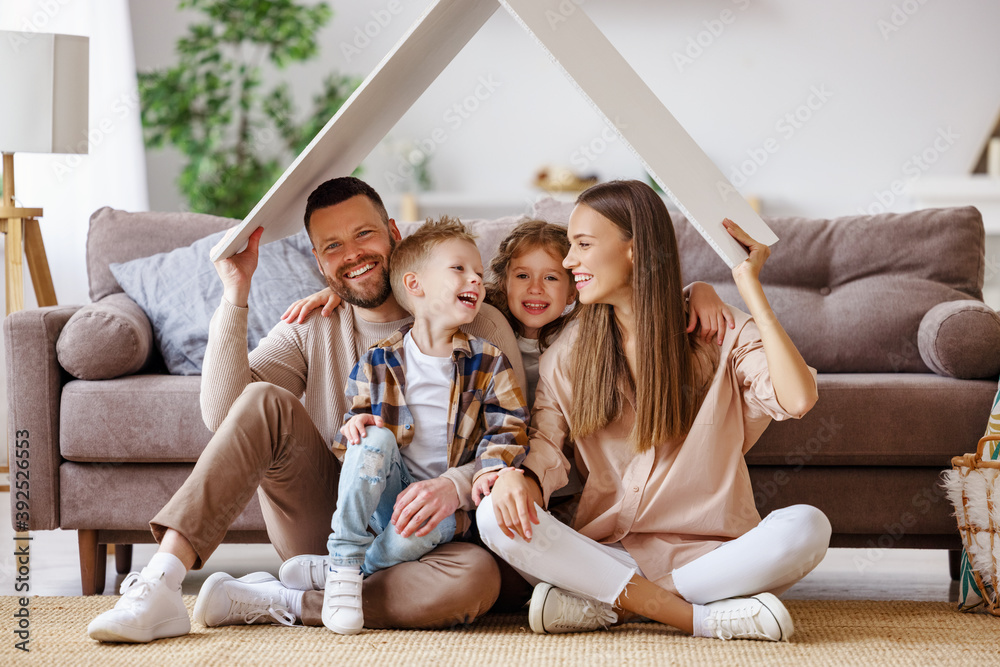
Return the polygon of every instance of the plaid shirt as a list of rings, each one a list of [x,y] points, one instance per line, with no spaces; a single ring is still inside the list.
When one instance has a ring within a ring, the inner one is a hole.
[[[447,465],[455,468],[476,459],[475,481],[481,474],[509,466],[519,466],[528,451],[527,425],[529,417],[524,396],[507,359],[497,347],[487,341],[457,331],[452,340],[454,367],[449,406]],[[351,404],[344,421],[357,414],[367,413],[382,417],[385,427],[392,431],[400,448],[411,443],[415,427],[412,414],[406,405],[404,395],[406,387],[404,337],[413,324],[407,324],[394,334],[367,351],[352,371],[344,390]],[[338,432],[334,450],[344,450],[347,446],[346,438]]]

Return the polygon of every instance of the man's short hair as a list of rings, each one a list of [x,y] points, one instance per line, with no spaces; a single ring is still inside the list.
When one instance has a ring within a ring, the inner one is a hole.
[[[403,277],[406,273],[421,271],[431,252],[436,246],[448,240],[459,239],[475,244],[475,238],[458,219],[442,216],[437,222],[429,219],[411,234],[397,243],[390,260],[390,283],[397,302],[408,310],[412,310],[403,282]]]
[[[389,218],[381,198],[373,188],[362,180],[349,176],[329,180],[316,187],[308,197],[304,218],[304,224],[308,235],[310,231],[310,223],[312,214],[316,210],[336,205],[354,197],[360,195],[367,197],[372,203],[379,214],[384,225],[388,226]]]

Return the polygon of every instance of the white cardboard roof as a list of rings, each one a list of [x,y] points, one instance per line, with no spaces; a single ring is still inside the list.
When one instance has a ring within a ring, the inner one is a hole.
[[[263,243],[292,235],[302,229],[302,217],[309,192],[325,180],[351,174],[499,7],[503,7],[528,32],[638,158],[661,187],[731,268],[746,258],[746,253],[720,225],[725,217],[735,221],[754,238],[769,245],[778,239],[580,7],[569,0],[435,0],[253,209],[229,241],[215,250],[212,260],[239,252],[254,229],[264,227]]]

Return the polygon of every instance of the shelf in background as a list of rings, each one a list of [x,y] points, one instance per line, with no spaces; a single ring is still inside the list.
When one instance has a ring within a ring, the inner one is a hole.
[[[994,178],[984,175],[964,175],[960,176],[922,177],[909,186],[909,192],[918,208],[936,208],[972,205],[979,209],[982,214],[987,235],[1000,235],[1000,179]]]

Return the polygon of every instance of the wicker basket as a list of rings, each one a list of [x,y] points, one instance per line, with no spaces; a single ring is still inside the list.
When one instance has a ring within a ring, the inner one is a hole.
[[[974,581],[982,604],[965,605],[962,610],[982,609],[994,615],[1000,616],[998,559],[1000,561],[1000,460],[992,460],[992,456],[983,457],[987,443],[1000,442],[1000,435],[989,435],[979,441],[976,453],[952,458],[952,470],[943,473],[944,488],[955,509],[959,532],[968,558],[963,558],[962,585]],[[971,576],[972,581],[965,581]]]

